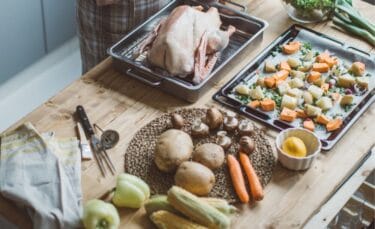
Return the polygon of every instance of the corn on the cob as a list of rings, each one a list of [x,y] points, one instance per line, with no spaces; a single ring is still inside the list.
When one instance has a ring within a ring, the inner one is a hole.
[[[226,215],[230,215],[238,211],[238,209],[232,205],[229,204],[226,200],[218,198],[202,197],[200,199],[207,203],[211,206],[215,208]]]
[[[152,213],[150,217],[153,223],[160,229],[207,229],[207,227],[205,227],[190,221],[174,214],[164,210],[160,210],[153,213]]]
[[[215,208],[211,206],[207,203],[203,201],[196,196],[189,192],[183,189],[176,186],[173,186],[168,192],[168,200],[171,205],[176,209],[194,221],[199,223],[210,228],[229,228],[230,223],[230,219],[224,214]]]
[[[151,215],[154,212],[161,210],[165,210],[175,214],[178,214],[177,210],[174,209],[169,203],[166,195],[158,195],[152,197],[148,200],[146,202],[144,205],[147,215]]]

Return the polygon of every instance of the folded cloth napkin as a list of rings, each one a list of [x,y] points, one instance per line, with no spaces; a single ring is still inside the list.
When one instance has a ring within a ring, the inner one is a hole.
[[[0,159],[0,193],[5,197],[15,202],[18,206],[26,209],[33,222],[33,227],[42,229],[65,228],[81,228],[82,200],[80,173],[80,154],[77,138],[61,139],[55,138],[52,133],[47,133],[41,134],[33,127],[31,123],[25,123],[15,130],[1,136]]]

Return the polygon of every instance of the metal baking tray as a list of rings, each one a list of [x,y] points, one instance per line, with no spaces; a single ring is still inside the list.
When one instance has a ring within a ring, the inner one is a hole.
[[[294,25],[282,34],[266,48],[253,60],[231,80],[218,91],[213,97],[214,100],[222,104],[231,108],[237,112],[256,120],[279,131],[295,126],[277,119],[268,114],[259,110],[246,106],[238,100],[230,96],[235,86],[242,82],[255,82],[257,77],[257,72],[266,59],[274,57],[273,53],[283,44],[295,39],[301,40],[306,42],[310,42],[312,46],[322,51],[326,49],[333,52],[338,57],[353,61],[355,60],[364,62],[367,70],[371,73],[369,90],[361,96],[358,102],[344,118],[342,127],[334,132],[322,134],[317,133],[322,143],[322,150],[330,150],[374,101],[375,99],[375,56],[363,51],[357,49],[335,39],[299,25]]]
[[[263,32],[268,25],[267,22],[244,13],[217,2],[207,1],[208,2],[193,0],[173,0],[153,16],[133,30],[117,43],[108,49],[108,54],[113,57],[115,68],[129,76],[134,78],[152,87],[158,88],[190,102],[195,102],[208,89],[215,83],[219,81],[218,72],[232,59],[242,50],[249,45],[255,45],[260,42],[263,36]],[[224,29],[229,25],[234,25],[237,30],[230,38],[229,45],[222,52],[211,73],[199,85],[194,85],[191,81],[177,77],[171,76],[160,70],[149,65],[144,54],[134,59],[134,53],[142,42],[160,20],[170,14],[176,7],[184,4],[193,6],[202,5],[206,10],[211,6],[216,7],[219,11],[222,22],[222,29]]]

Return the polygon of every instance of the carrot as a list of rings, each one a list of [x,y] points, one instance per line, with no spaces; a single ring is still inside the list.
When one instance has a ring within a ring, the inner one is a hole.
[[[332,99],[336,102],[340,100],[341,96],[339,93],[332,93],[331,96]]]
[[[282,69],[284,70],[281,70],[277,72],[273,75],[273,79],[274,78],[278,81],[282,81],[286,80],[289,74],[289,71]]]
[[[249,200],[249,195],[246,189],[244,178],[241,169],[240,165],[236,158],[232,155],[228,154],[227,158],[227,162],[230,174],[234,188],[238,196],[242,203],[247,203]]]
[[[275,109],[275,101],[274,101],[271,99],[266,98],[264,99],[260,102],[261,109],[264,111],[271,111]]]
[[[325,125],[331,120],[323,114],[321,114],[317,116],[316,121],[318,123]]]
[[[256,173],[250,161],[249,156],[242,152],[239,153],[240,162],[244,171],[245,171],[246,176],[247,176],[250,187],[251,194],[254,200],[259,201],[263,199],[264,195],[262,186]]]
[[[310,131],[314,131],[315,130],[315,126],[313,121],[311,120],[305,120],[303,123],[304,128],[310,130]]]
[[[336,130],[340,128],[343,122],[342,119],[338,118],[333,120],[332,120],[327,123],[326,126],[327,131],[332,131]]]
[[[260,101],[258,100],[254,100],[252,101],[247,105],[250,107],[254,108],[258,108],[260,105]]]
[[[325,52],[320,54],[319,54],[316,59],[317,62],[320,63],[326,63],[330,68],[336,64],[337,64],[337,60],[334,58],[329,56],[331,55],[327,52]]]
[[[308,82],[311,83],[312,83],[320,79],[321,75],[321,73],[316,71],[311,71],[308,76],[307,79]]]
[[[279,70],[285,70],[289,72],[291,71],[291,68],[287,62],[288,61],[284,61],[280,62],[279,66]]]
[[[324,83],[321,85],[321,89],[325,92],[327,92],[329,89],[329,84],[328,83]]]
[[[283,45],[282,49],[284,54],[292,54],[296,52],[300,49],[301,45],[302,44],[298,41],[292,41],[287,44]]]
[[[330,68],[328,64],[324,63],[314,63],[313,66],[312,70],[318,72],[323,73],[328,72],[328,71]]]
[[[269,88],[273,88],[275,86],[276,80],[274,77],[266,77],[264,80],[265,85]]]
[[[300,109],[296,109],[296,114],[298,118],[304,119],[308,117],[305,112],[304,110]]]
[[[291,122],[295,120],[297,116],[297,113],[293,110],[290,109],[286,107],[285,106],[280,114],[280,120],[287,121],[287,122]]]

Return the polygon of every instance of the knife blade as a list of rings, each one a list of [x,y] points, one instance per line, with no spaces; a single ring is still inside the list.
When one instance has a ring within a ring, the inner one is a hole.
[[[77,125],[79,136],[80,141],[81,155],[81,159],[84,160],[90,160],[93,158],[93,154],[91,150],[90,146],[83,129],[82,125],[78,122]]]

